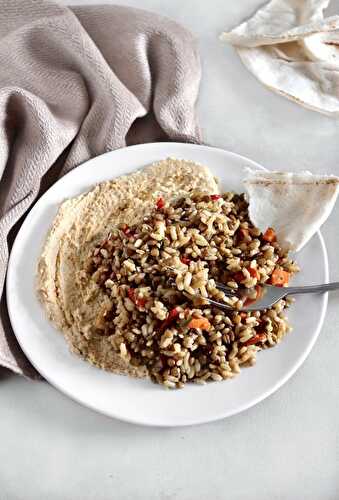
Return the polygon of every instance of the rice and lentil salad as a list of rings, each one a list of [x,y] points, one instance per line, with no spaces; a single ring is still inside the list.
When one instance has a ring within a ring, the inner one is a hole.
[[[239,312],[243,304],[239,299],[226,297],[215,285],[216,280],[234,289],[241,287],[251,288],[264,283],[271,283],[282,287],[299,268],[279,246],[272,227],[263,234],[251,224],[248,214],[248,204],[243,194],[227,193],[210,195],[196,191],[169,203],[159,196],[152,211],[137,226],[122,224],[97,245],[88,258],[84,273],[98,284],[110,301],[96,318],[95,328],[101,335],[109,338],[114,349],[132,366],[144,368],[151,379],[170,388],[181,388],[188,382],[204,383],[232,378],[240,372],[240,366],[254,366],[257,351],[277,345],[290,329],[284,314],[289,302],[282,300],[266,311]],[[233,305],[234,310],[228,311],[212,306],[206,301],[207,297]]]

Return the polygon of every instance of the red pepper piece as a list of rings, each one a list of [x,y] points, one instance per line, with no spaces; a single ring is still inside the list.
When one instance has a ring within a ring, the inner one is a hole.
[[[245,278],[244,274],[240,271],[236,272],[233,276],[233,279],[237,282],[239,283],[240,282],[245,279]]]
[[[263,333],[259,333],[244,343],[245,346],[253,345],[258,343],[259,342],[264,342],[266,339],[267,338],[265,334]]]
[[[247,268],[247,269],[251,277],[253,277],[257,279],[257,281],[260,277],[260,274],[258,270],[254,268],[250,267]]]
[[[163,198],[161,197],[159,197],[156,202],[156,206],[159,210],[163,208],[165,204],[165,202]]]
[[[170,310],[168,316],[165,321],[169,321],[171,322],[179,316],[179,310],[176,308],[172,308],[174,309]]]
[[[138,307],[144,307],[147,301],[147,299],[145,298],[141,298],[137,297],[136,292],[134,288],[129,288],[127,292],[128,296],[133,303]]]
[[[168,327],[179,315],[179,312],[177,308],[173,308],[173,309],[169,311],[169,313],[167,317],[162,323],[160,327],[161,332],[162,331]]]
[[[239,231],[239,237],[240,235],[241,239],[243,239],[247,238],[249,235],[249,230],[245,228],[240,228]]]
[[[216,201],[220,199],[221,197],[221,195],[217,194],[212,194],[214,195],[210,195],[210,199],[213,201]]]
[[[124,234],[129,238],[134,237],[134,234],[130,227],[126,224],[124,224],[124,225],[121,229]]]
[[[137,298],[136,303],[137,306],[140,307],[144,307],[147,301],[147,299],[145,298]]]

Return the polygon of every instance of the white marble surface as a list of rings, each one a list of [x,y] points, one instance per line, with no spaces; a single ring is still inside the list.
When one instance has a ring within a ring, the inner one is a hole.
[[[277,393],[257,406],[242,414],[220,422],[192,428],[160,430],[129,425],[103,417],[74,403],[46,383],[34,383],[15,376],[0,375],[0,500],[66,500],[104,500],[113,498],[117,500],[203,500],[207,499],[254,500],[337,500],[339,495],[339,367],[337,354],[339,347],[339,292],[330,296],[326,324],[316,345],[308,359],[294,377]],[[221,45],[217,39],[218,33],[248,16],[263,1],[249,0],[234,2],[222,0],[114,0],[116,4],[134,5],[168,15],[190,28],[199,37],[203,66],[203,77],[199,108],[206,142],[246,155],[270,168],[299,170],[308,168],[315,172],[339,173],[339,122],[299,107],[265,89],[244,69],[232,49]],[[339,246],[339,204],[322,230],[328,246],[332,279],[339,280],[338,250]],[[333,1],[330,13],[339,12],[339,1]]]

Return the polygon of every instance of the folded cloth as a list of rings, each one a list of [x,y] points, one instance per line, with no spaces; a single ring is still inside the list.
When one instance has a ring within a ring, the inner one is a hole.
[[[115,6],[63,7],[52,1],[34,0],[0,0],[0,284],[0,292],[3,291],[9,248],[23,216],[40,194],[58,178],[89,158],[134,143],[161,140],[175,140],[185,142],[200,142],[200,134],[196,119],[195,108],[200,80],[200,62],[195,42],[191,34],[171,20],[137,9]],[[1,305],[0,346],[0,364],[18,373],[33,377],[36,373],[20,350],[9,324],[4,296]]]
[[[247,21],[241,24],[230,32],[221,34],[221,40],[228,42],[235,46],[245,66],[263,83],[273,90],[298,103],[319,112],[331,115],[339,115],[339,16],[324,18],[323,11],[329,4],[331,0],[272,0],[261,8]]]

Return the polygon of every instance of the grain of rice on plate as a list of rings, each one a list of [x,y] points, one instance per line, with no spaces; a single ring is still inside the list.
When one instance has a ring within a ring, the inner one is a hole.
[[[94,281],[108,300],[94,321],[98,334],[110,342],[113,350],[132,367],[143,368],[145,375],[169,388],[180,388],[190,381],[203,384],[210,380],[219,381],[232,378],[239,373],[241,366],[252,366],[256,360],[256,353],[280,342],[290,329],[283,311],[288,305],[287,300],[281,300],[270,309],[260,312],[239,312],[243,304],[240,300],[227,297],[215,287],[216,280],[236,289],[240,286],[251,288],[264,282],[285,285],[298,267],[279,246],[274,231],[270,228],[263,234],[251,224],[248,214],[248,205],[244,195],[227,192],[221,195],[194,190],[169,202],[160,195],[154,202],[154,208],[136,225],[122,224],[108,232],[89,254],[82,272],[82,279]],[[209,306],[204,297],[232,304],[236,310],[230,312]]]

